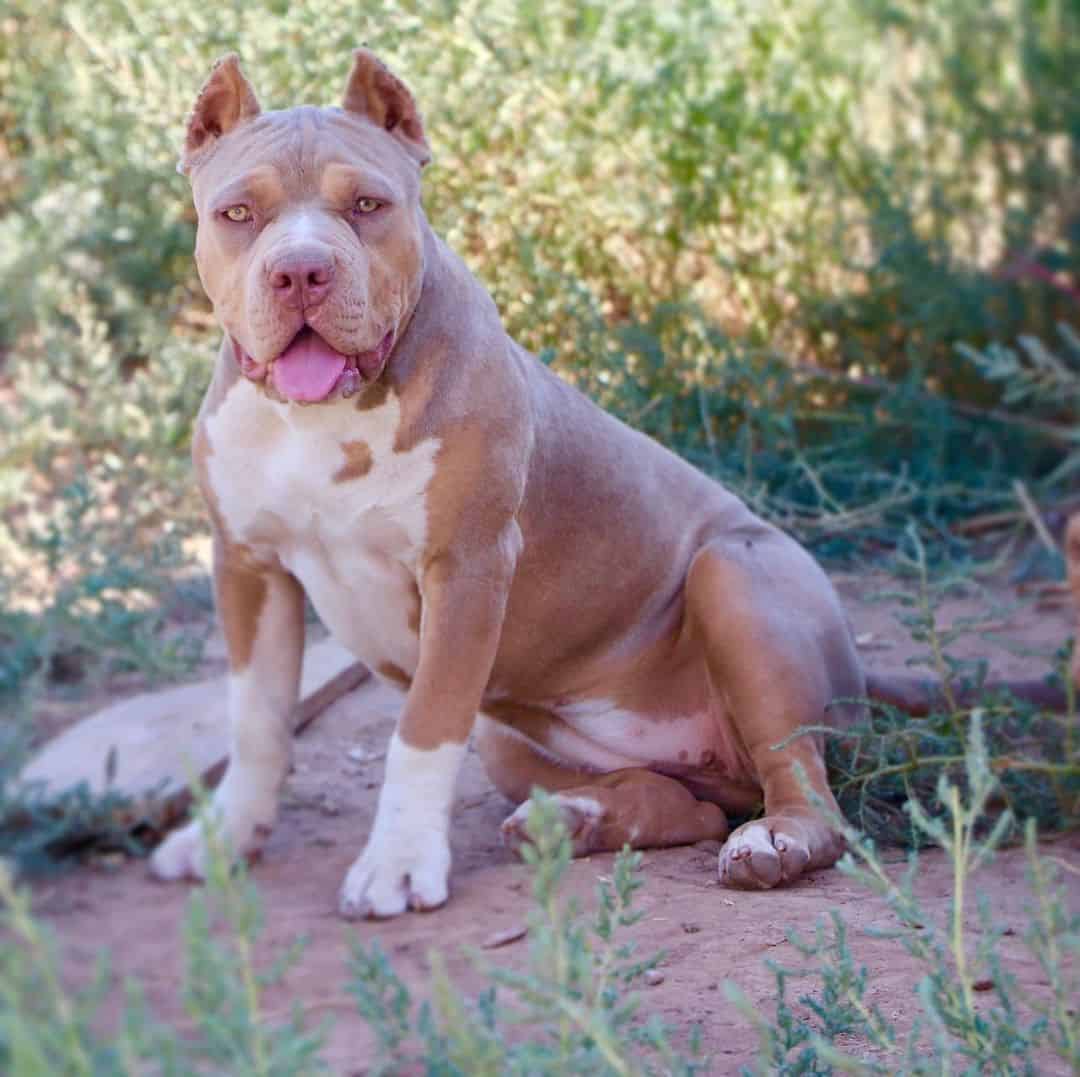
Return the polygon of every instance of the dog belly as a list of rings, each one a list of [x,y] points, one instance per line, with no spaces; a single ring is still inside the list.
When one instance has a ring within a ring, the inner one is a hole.
[[[613,769],[600,760],[619,760],[618,766],[646,766],[667,764],[711,768],[736,761],[721,761],[723,738],[716,716],[707,711],[696,715],[664,716],[648,715],[621,708],[612,702],[600,699],[589,699],[560,704],[555,710],[561,722],[553,723],[549,748],[571,763]]]

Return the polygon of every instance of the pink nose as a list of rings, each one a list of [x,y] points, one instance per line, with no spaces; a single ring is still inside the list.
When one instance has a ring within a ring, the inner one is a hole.
[[[328,293],[334,276],[335,266],[332,255],[305,251],[292,251],[277,257],[268,267],[269,283],[278,301],[290,307],[312,308],[322,301]]]

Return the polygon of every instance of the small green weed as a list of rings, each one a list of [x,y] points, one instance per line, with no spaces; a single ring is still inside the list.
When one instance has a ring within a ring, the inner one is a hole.
[[[985,626],[1002,614],[985,600],[979,613],[942,624],[942,605],[948,597],[972,593],[984,597],[977,578],[977,567],[965,562],[932,573],[925,547],[915,526],[908,526],[905,545],[893,562],[898,582],[908,584],[873,596],[895,607],[897,618],[921,651],[909,661],[933,692],[937,702],[925,717],[913,717],[899,706],[869,700],[863,718],[848,726],[807,726],[795,736],[818,734],[826,736],[826,758],[831,785],[844,816],[868,836],[894,846],[929,844],[929,835],[912,824],[908,802],[932,804],[941,778],[958,778],[969,764],[968,740],[972,713],[978,709],[991,769],[997,778],[994,809],[1006,809],[1022,824],[1032,820],[1042,832],[1073,828],[1080,820],[1080,741],[1075,694],[1068,672],[1069,647],[1047,657],[1047,685],[1059,685],[1068,705],[1062,714],[1013,697],[1006,688],[992,689],[985,658],[958,658],[952,650],[959,639],[972,636],[981,641],[989,634]]]
[[[254,945],[263,927],[261,900],[243,865],[230,867],[231,857],[214,828],[204,795],[199,804],[211,849],[207,886],[190,898],[184,931],[185,973],[181,994],[189,1025],[181,1030],[155,1022],[137,982],[126,981],[117,1029],[110,1033],[102,1010],[116,995],[106,954],[101,956],[89,985],[74,992],[62,980],[63,963],[49,934],[31,914],[29,892],[16,887],[7,866],[0,874],[0,1069],[13,1077],[48,1077],[60,1073],[99,1077],[154,1073],[170,1077],[195,1073],[287,1077],[323,1071],[315,1056],[322,1043],[320,1032],[305,1032],[299,1005],[285,1022],[273,1020],[262,1010],[261,995],[265,987],[282,979],[302,951],[302,940],[279,955],[264,972],[256,967]]]
[[[94,796],[85,785],[58,793],[19,780],[19,772],[26,757],[28,736],[25,723],[0,723],[0,857],[17,873],[27,876],[52,872],[74,856],[90,851],[119,850],[132,855],[144,851],[139,837],[150,825],[150,820],[138,817],[129,799],[112,792]]]
[[[571,847],[553,798],[536,791],[526,828],[532,843],[523,852],[532,873],[533,906],[528,919],[530,949],[527,969],[498,968],[475,953],[472,957],[493,983],[474,1003],[464,1003],[438,958],[433,960],[434,1003],[415,1004],[403,982],[393,972],[377,943],[367,948],[354,941],[350,987],[362,1013],[378,1034],[380,1055],[375,1073],[422,1072],[473,1077],[500,1077],[505,1074],[690,1074],[708,1072],[692,1035],[689,1058],[676,1051],[660,1021],[638,1019],[638,999],[626,990],[662,957],[635,958],[633,942],[623,940],[625,933],[641,916],[632,909],[641,854],[624,851],[615,859],[611,880],[598,884],[596,913],[586,922],[576,902],[563,900],[558,891],[570,863]]]
[[[1046,1061],[1055,1057],[1073,1072],[1080,1067],[1080,1017],[1075,1004],[1080,994],[1080,917],[1070,913],[1067,895],[1052,861],[1038,853],[1034,820],[1024,828],[1032,896],[1024,942],[1045,973],[1047,987],[1036,994],[1019,990],[999,949],[1003,933],[986,901],[977,901],[980,927],[973,942],[964,922],[978,873],[1016,824],[1009,810],[987,817],[1000,790],[984,735],[982,712],[971,714],[961,782],[939,776],[934,809],[913,798],[907,802],[912,826],[928,843],[942,848],[952,863],[952,898],[947,922],[939,927],[914,892],[920,858],[913,850],[906,870],[897,880],[886,869],[874,843],[841,817],[832,813],[831,822],[844,832],[850,850],[838,867],[884,901],[901,925],[891,935],[923,970],[915,989],[922,1012],[908,1031],[898,1029],[869,1001],[867,968],[856,965],[843,918],[833,913],[831,927],[819,924],[812,942],[788,935],[812,967],[794,970],[769,962],[777,981],[777,1008],[770,1020],[756,1010],[734,984],[727,985],[728,995],[759,1030],[762,1047],[754,1073],[784,1075],[997,1073],[1038,1074]],[[789,980],[809,976],[819,978],[821,987],[790,1002]],[[839,1037],[855,1033],[865,1046],[855,1053]],[[992,1000],[975,996],[990,986],[995,993]]]
[[[323,1071],[317,1057],[324,1040],[322,1029],[307,1030],[302,1006],[298,1000],[285,1020],[267,1014],[262,996],[268,987],[283,980],[301,958],[306,943],[303,936],[276,954],[265,969],[256,958],[257,944],[265,926],[262,901],[244,863],[236,864],[214,823],[205,793],[200,797],[201,818],[209,849],[206,886],[190,898],[184,928],[186,967],[181,996],[192,1030],[175,1048],[184,1058],[183,1072],[217,1072],[258,1077],[285,1077]]]
[[[108,960],[100,957],[86,986],[74,992],[60,980],[61,963],[53,939],[32,914],[30,892],[16,887],[9,868],[0,860],[0,1070],[15,1077],[53,1077],[59,1073],[82,1077],[120,1077],[145,1071],[145,1059],[170,1055],[170,1038],[155,1026],[135,985],[127,985],[122,1025],[115,1035],[105,1035],[95,1023],[112,988]],[[163,1061],[160,1073],[179,1073]]]
[[[642,1019],[630,986],[660,958],[638,959],[625,934],[638,918],[633,906],[640,856],[626,851],[615,859],[611,881],[601,882],[592,916],[558,894],[572,856],[568,835],[550,798],[537,793],[528,824],[534,905],[529,917],[530,954],[525,970],[499,967],[473,954],[492,986],[468,1003],[450,982],[438,953],[431,955],[433,998],[418,1005],[379,947],[352,940],[347,988],[376,1037],[378,1059],[356,1061],[382,1074],[417,1072],[457,1077],[509,1074],[696,1074],[706,1070],[693,1036],[686,1056],[674,1047],[660,1021]],[[289,1077],[326,1071],[320,1059],[326,1027],[309,1028],[299,1001],[286,1017],[266,1011],[265,989],[284,980],[304,955],[303,938],[271,957],[258,951],[264,923],[261,899],[243,864],[234,865],[216,830],[204,796],[199,806],[211,849],[206,886],[190,898],[184,929],[185,972],[181,995],[187,1019],[181,1029],[157,1023],[136,983],[127,983],[117,1032],[107,1034],[102,1013],[114,990],[107,959],[102,957],[87,987],[72,992],[61,979],[62,962],[51,937],[31,913],[29,892],[16,887],[9,867],[0,864],[0,1070],[12,1077],[50,1077],[57,1073],[86,1075],[222,1073],[235,1077]]]

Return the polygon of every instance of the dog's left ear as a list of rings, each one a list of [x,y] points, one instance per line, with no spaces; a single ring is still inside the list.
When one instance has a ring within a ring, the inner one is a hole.
[[[187,174],[200,155],[220,138],[238,125],[260,114],[260,106],[253,89],[240,68],[237,54],[228,54],[217,61],[199,95],[188,121],[185,142],[178,169],[183,174]]]
[[[416,160],[421,168],[431,160],[431,154],[424,133],[422,121],[411,93],[402,81],[368,50],[361,47],[354,52],[354,62],[346,85],[343,102],[343,110],[366,117],[393,135]]]

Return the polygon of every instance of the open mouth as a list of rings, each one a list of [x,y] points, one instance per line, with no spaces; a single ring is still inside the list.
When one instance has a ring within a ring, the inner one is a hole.
[[[242,371],[252,380],[262,380],[268,373],[270,385],[283,399],[300,403],[325,401],[338,395],[347,398],[359,391],[365,383],[378,377],[393,346],[394,330],[388,331],[376,347],[367,351],[347,355],[336,350],[313,329],[305,325],[282,352],[266,365],[258,363],[237,345],[236,350]]]

